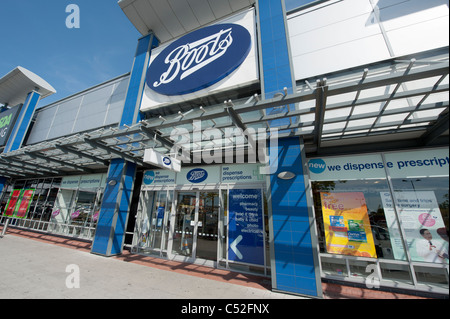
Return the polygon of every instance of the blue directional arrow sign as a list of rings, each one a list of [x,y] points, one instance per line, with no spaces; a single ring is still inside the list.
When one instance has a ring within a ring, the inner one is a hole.
[[[229,240],[228,259],[234,261],[253,264],[264,265],[264,247],[263,208],[262,193],[260,189],[234,189],[229,191]]]

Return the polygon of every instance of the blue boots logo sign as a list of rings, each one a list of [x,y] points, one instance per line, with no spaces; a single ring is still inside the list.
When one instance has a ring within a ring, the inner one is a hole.
[[[175,41],[162,51],[151,64],[148,70],[146,82],[150,88],[160,94],[170,96],[181,95],[195,92],[215,84],[229,75],[243,63],[249,54],[252,44],[251,36],[247,29],[237,24],[219,24],[197,30]]]

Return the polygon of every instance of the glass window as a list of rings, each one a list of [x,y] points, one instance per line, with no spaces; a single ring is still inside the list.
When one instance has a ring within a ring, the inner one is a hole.
[[[389,188],[386,180],[380,179],[373,180],[357,180],[323,181],[312,182],[314,205],[317,219],[320,250],[324,253],[339,254],[361,257],[366,257],[390,259],[395,259],[392,246],[392,239],[393,229],[397,229],[395,220],[388,224],[383,205],[381,194],[389,194]]]
[[[333,276],[362,277],[366,276],[365,265],[372,262],[366,258],[377,258],[383,280],[412,284],[424,284],[448,288],[448,268],[449,190],[448,168],[449,164],[449,149],[428,149],[428,150],[330,158],[309,159],[308,164],[313,193],[314,205],[317,222],[323,274]]]
[[[394,190],[395,201],[394,203],[401,222],[406,242],[408,247],[411,260],[417,262],[427,262],[437,264],[448,264],[448,254],[449,204],[448,200],[449,189],[448,168],[449,162],[448,149],[435,149],[431,150],[387,154],[386,159]]]

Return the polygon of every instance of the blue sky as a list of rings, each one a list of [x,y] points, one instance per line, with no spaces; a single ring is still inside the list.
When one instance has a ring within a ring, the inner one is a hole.
[[[39,107],[46,105],[130,71],[132,66],[135,50],[140,34],[129,21],[118,5],[116,0],[0,0],[0,77],[5,75],[16,67],[21,66],[39,75],[56,89],[57,93],[41,101]],[[66,27],[66,19],[69,15],[65,9],[70,4],[77,4],[80,9],[80,29],[70,29]],[[312,0],[286,0],[286,6],[288,10],[301,4],[312,2]]]
[[[56,89],[57,93],[41,101],[38,106],[43,106],[128,72],[131,70],[138,39],[140,34],[129,21],[118,5],[116,0],[0,0],[0,68],[0,77],[5,75],[17,66],[21,66],[37,74],[47,81]],[[77,4],[80,9],[80,29],[67,29],[66,24],[66,19],[69,15],[65,8],[70,4]]]

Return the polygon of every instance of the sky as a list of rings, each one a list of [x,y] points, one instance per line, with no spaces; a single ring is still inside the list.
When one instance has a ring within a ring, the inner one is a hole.
[[[39,107],[41,107],[131,71],[138,40],[141,36],[120,8],[116,0],[0,0],[0,79],[19,65],[40,76],[56,89],[57,93],[40,101]],[[77,4],[80,11],[80,27],[68,29],[66,25],[66,20],[73,12],[66,13],[66,7],[70,4]]]
[[[116,0],[0,0],[0,79],[19,65],[40,76],[56,89],[57,93],[40,101],[38,108],[47,105],[71,95],[129,72],[131,69],[138,40],[141,36],[120,8]],[[80,23],[79,28],[68,28],[65,21],[73,12],[66,12],[66,7],[71,4],[75,4],[79,7],[80,15]],[[287,9],[313,1],[311,0],[286,0]]]

